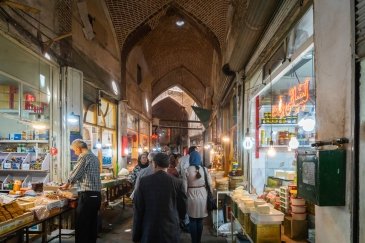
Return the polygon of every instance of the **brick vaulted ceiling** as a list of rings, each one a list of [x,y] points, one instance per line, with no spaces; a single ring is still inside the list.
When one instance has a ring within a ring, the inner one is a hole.
[[[229,0],[137,0],[123,0],[119,1],[113,0],[106,0],[107,5],[122,52],[122,61],[137,44],[142,47],[143,55],[154,78],[151,82],[152,92],[152,100],[174,85],[178,85],[187,91],[199,105],[204,105],[205,88],[211,86],[213,59],[214,51],[221,58],[227,32],[227,13],[229,5]],[[175,23],[178,18],[183,18],[186,24],[182,27],[177,27]]]
[[[139,27],[146,24],[152,29],[154,29],[158,23],[161,16],[165,15],[170,6],[176,6],[184,11],[188,15],[195,19],[201,24],[211,30],[218,39],[221,46],[224,42],[227,30],[227,12],[229,4],[229,0],[146,0],[105,0],[110,13],[121,49],[122,49],[128,36]]]

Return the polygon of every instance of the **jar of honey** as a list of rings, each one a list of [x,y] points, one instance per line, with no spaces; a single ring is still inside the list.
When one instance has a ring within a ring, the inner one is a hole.
[[[20,190],[22,183],[20,180],[15,180],[13,188],[13,191],[17,192],[15,191],[20,191]]]

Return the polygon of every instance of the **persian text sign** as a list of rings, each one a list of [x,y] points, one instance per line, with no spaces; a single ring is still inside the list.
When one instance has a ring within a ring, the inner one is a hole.
[[[283,117],[291,115],[295,115],[299,113],[300,111],[304,111],[307,103],[309,99],[309,79],[307,79],[304,83],[300,84],[289,89],[288,95],[289,97],[289,102],[286,102],[286,103],[282,101],[282,96],[279,97],[279,102],[277,105],[273,105],[272,110],[272,117]]]

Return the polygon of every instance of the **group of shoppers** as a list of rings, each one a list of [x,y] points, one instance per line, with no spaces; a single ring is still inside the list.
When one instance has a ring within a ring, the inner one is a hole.
[[[130,180],[133,180],[134,188],[132,195],[134,206],[133,235],[133,242],[180,242],[180,228],[188,214],[189,222],[189,229],[193,243],[200,243],[203,227],[203,218],[208,216],[206,183],[211,187],[211,178],[207,170],[202,164],[202,159],[195,146],[189,148],[189,153],[179,159],[174,155],[162,153],[141,154],[138,159],[138,164],[131,173]],[[78,161],[67,182],[60,189],[68,189],[75,183],[79,183],[79,193],[78,206],[76,210],[75,231],[75,243],[91,243],[97,241],[98,213],[101,203],[101,186],[99,160],[88,148],[87,144],[82,139],[76,139],[71,143],[71,148],[78,157]],[[204,172],[208,177],[205,181]]]
[[[175,155],[162,153],[152,154],[148,167],[140,170],[135,181],[135,186],[132,195],[134,206],[133,237],[134,242],[180,242],[180,228],[184,223],[188,214],[189,222],[189,230],[192,242],[197,243],[201,241],[203,226],[203,218],[208,217],[206,182],[211,187],[211,178],[207,170],[202,164],[202,160],[196,146],[189,147],[189,153],[178,160]],[[204,172],[207,176],[207,181],[205,181]]]

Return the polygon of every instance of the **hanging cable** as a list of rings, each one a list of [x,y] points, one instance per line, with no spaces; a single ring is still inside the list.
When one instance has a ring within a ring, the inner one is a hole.
[[[275,150],[272,138],[273,136],[273,123],[271,120],[271,126],[270,139],[269,148],[268,153],[267,151],[268,156],[273,157],[276,155],[276,150]],[[269,73],[270,87],[271,91],[270,93],[271,99],[270,110],[271,114],[271,118],[272,118],[272,114],[273,98],[272,79],[271,81],[271,69],[269,69]]]

